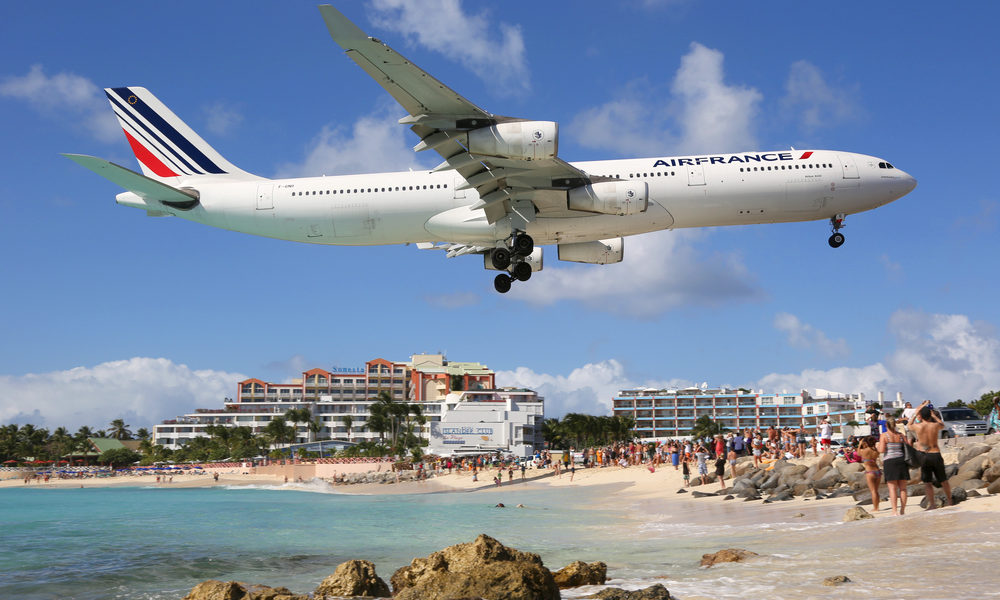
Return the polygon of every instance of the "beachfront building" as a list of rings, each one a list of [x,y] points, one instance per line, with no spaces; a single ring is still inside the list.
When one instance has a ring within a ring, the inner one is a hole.
[[[534,391],[520,388],[505,388],[496,390],[470,391],[448,394],[440,404],[442,410],[440,420],[430,422],[428,452],[443,456],[481,454],[485,452],[502,452],[525,458],[533,454],[535,448],[543,448],[542,426],[544,419],[543,400]]]
[[[378,439],[380,434],[368,428],[367,423],[371,416],[370,407],[383,392],[396,401],[419,405],[428,423],[417,427],[416,434],[428,439],[432,423],[439,421],[452,409],[463,404],[468,394],[498,394],[506,390],[496,390],[494,371],[479,363],[450,361],[442,354],[417,354],[407,362],[394,362],[379,358],[368,361],[360,368],[311,369],[303,372],[302,377],[286,383],[269,382],[255,378],[238,382],[235,399],[226,399],[223,408],[205,408],[153,426],[153,442],[176,450],[195,437],[206,436],[205,430],[210,425],[248,426],[256,433],[262,433],[270,421],[292,409],[307,408],[323,427],[317,432],[311,432],[306,423],[293,423],[297,432],[295,443],[306,443],[321,439],[334,439],[355,442]],[[541,415],[543,400],[530,391]],[[344,417],[350,417],[351,425],[349,432]],[[506,440],[513,443],[516,439],[513,433]],[[511,409],[512,416],[520,411]],[[536,429],[541,428],[540,418]]]
[[[714,389],[690,388],[675,390],[645,388],[622,390],[613,398],[613,411],[615,415],[626,415],[635,418],[635,431],[640,438],[664,439],[689,436],[698,418],[706,414],[728,431],[735,431],[750,428],[766,429],[804,426],[813,435],[824,417],[836,426],[853,421],[861,423],[865,421],[865,412],[871,405],[861,393],[845,394],[816,389],[813,395],[804,390],[796,393],[764,393],[760,391],[720,388]],[[898,393],[895,401],[887,403],[880,392],[880,404],[886,411],[903,407],[902,395]]]

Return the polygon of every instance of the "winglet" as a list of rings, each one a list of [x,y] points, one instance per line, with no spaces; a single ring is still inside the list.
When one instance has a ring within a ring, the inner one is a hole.
[[[346,50],[351,49],[344,45],[348,40],[368,40],[370,36],[362,30],[339,11],[331,5],[319,5],[319,9],[324,20],[333,39]]]

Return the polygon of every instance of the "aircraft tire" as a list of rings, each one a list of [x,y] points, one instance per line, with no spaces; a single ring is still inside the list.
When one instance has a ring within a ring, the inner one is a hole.
[[[834,248],[838,248],[843,244],[845,240],[845,236],[839,232],[831,235],[828,241],[830,247]]]
[[[502,294],[507,293],[511,288],[512,280],[507,274],[501,273],[496,276],[494,280],[494,286],[496,291]]]
[[[534,246],[533,239],[528,234],[517,234],[513,239],[512,244],[514,253],[523,257],[529,256],[533,252]]]
[[[491,254],[491,262],[493,267],[498,270],[505,270],[510,266],[511,260],[511,252],[504,248],[495,248]]]
[[[515,264],[511,271],[511,274],[514,279],[524,282],[529,280],[532,274],[532,270],[530,265],[524,262],[520,262]]]

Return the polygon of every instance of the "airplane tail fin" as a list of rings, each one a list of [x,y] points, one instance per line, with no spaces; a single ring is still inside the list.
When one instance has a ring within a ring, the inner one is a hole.
[[[184,179],[201,176],[235,176],[243,178],[257,178],[240,169],[225,159],[148,90],[142,87],[105,88],[106,95],[144,174],[152,179],[179,181],[173,178]]]

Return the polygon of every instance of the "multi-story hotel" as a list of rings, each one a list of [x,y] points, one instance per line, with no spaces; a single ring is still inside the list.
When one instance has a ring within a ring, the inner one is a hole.
[[[868,406],[863,394],[840,394],[817,389],[815,397],[807,392],[771,394],[746,390],[688,388],[679,390],[638,389],[622,390],[613,399],[613,414],[632,416],[635,420],[635,430],[638,437],[663,439],[689,436],[697,418],[706,415],[727,430],[734,431],[750,428],[778,428],[803,426],[813,434],[825,416],[836,426],[855,421],[863,424]],[[888,404],[880,402],[885,409],[903,408],[902,396],[898,393],[896,401]]]
[[[297,430],[296,443],[305,443],[319,439],[334,439],[354,442],[378,439],[380,435],[367,427],[371,406],[383,392],[396,401],[419,405],[428,422],[414,432],[425,438],[430,438],[431,424],[446,419],[449,411],[468,402],[470,406],[493,406],[495,413],[502,402],[517,423],[503,428],[504,435],[495,438],[508,446],[540,444],[543,401],[536,393],[526,390],[496,389],[494,373],[483,364],[449,361],[442,355],[414,355],[410,362],[395,362],[379,359],[368,361],[363,368],[333,369],[313,369],[303,372],[302,377],[286,384],[253,379],[238,382],[235,400],[227,398],[222,409],[201,409],[154,426],[153,437],[155,443],[174,449],[181,447],[194,437],[206,436],[205,430],[209,425],[248,426],[256,433],[262,432],[270,421],[292,409],[307,408],[323,427],[319,432],[310,432],[306,423],[294,423]],[[498,423],[510,421],[507,416],[500,414],[491,418]],[[351,426],[348,432],[344,416],[350,416]]]

